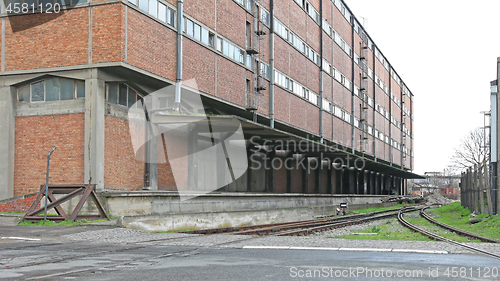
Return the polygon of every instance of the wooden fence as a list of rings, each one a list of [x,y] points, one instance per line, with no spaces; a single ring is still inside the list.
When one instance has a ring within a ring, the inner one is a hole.
[[[489,179],[490,179],[490,172],[486,161],[484,161],[482,165],[474,165],[474,167],[470,167],[467,171],[461,174],[461,205],[478,214],[484,213],[493,214],[493,203]]]

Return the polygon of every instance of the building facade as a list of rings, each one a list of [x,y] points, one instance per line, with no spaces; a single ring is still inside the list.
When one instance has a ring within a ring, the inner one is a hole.
[[[156,90],[176,84],[197,88],[207,105],[206,111],[214,115],[234,116],[262,126],[267,130],[303,137],[326,146],[341,146],[344,156],[351,155],[368,161],[371,168],[361,172],[344,167],[338,172],[320,171],[309,177],[296,171],[262,171],[263,176],[245,174],[245,178],[228,187],[228,191],[331,193],[404,193],[404,178],[412,177],[413,161],[413,95],[343,0],[183,0],[123,0],[53,2],[53,11],[22,9],[33,1],[8,1],[1,3],[2,29],[0,91],[0,199],[36,192],[45,181],[46,156],[53,146],[58,146],[51,159],[51,184],[93,182],[101,189],[137,190],[146,187],[163,190],[175,190],[176,186],[169,162],[151,166],[138,159],[131,142],[127,112],[139,101]],[[273,157],[291,157],[274,151]],[[315,157],[309,154],[301,157]]]

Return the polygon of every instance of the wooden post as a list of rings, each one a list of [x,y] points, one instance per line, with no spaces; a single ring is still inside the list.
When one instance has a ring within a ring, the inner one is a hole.
[[[471,212],[475,211],[474,210],[473,199],[474,195],[472,191],[473,191],[473,177],[472,168],[471,166],[468,170],[468,186],[467,191],[468,203],[468,207]]]
[[[477,164],[474,165],[473,176],[473,188],[472,188],[474,196],[473,197],[473,202],[474,210],[476,214],[479,214],[479,200],[478,191],[477,174],[478,176],[477,169],[478,168]]]
[[[464,179],[464,174],[462,171],[461,175],[460,186],[460,196],[461,206],[464,207],[465,207],[464,198],[464,184],[465,186]]]
[[[483,163],[484,169],[484,180],[485,184],[484,187],[486,191],[486,198],[488,206],[488,213],[491,215],[493,215],[493,205],[491,195],[490,185],[489,180],[489,176],[487,164],[486,160],[485,159]],[[492,172],[490,171],[489,171],[490,173]]]
[[[483,165],[480,165],[478,169],[478,192],[480,211],[481,214],[484,213],[485,209],[484,202],[484,192],[483,175],[482,170],[483,172]]]

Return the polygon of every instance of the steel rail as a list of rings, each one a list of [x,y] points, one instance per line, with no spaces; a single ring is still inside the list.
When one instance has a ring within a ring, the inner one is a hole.
[[[486,237],[460,229],[440,222],[432,218],[424,212],[428,207],[421,210],[420,211],[420,215],[430,222],[444,228],[454,232],[458,234],[458,235],[467,236],[480,240],[484,242],[493,243],[500,243],[500,241],[498,240]]]
[[[252,234],[260,235],[278,232],[282,229],[288,229],[292,227],[298,228],[299,227],[311,227],[340,222],[341,221],[351,221],[357,219],[370,217],[385,213],[398,212],[401,208],[397,209],[372,212],[364,214],[360,214],[337,217],[323,219],[319,219],[280,223],[235,227],[222,228],[206,229],[182,232],[188,234],[204,234],[208,235],[212,234],[229,233],[239,235],[254,235]],[[390,216],[396,216],[394,214]]]
[[[474,251],[500,259],[500,255],[495,254],[487,251],[470,246],[469,245],[457,242],[440,236],[424,230],[414,225],[413,225],[404,219],[403,214],[403,213],[408,212],[415,211],[415,209],[408,209],[404,208],[398,211],[398,221],[406,227],[416,232],[418,232],[432,239],[440,241],[446,242],[453,245],[463,247],[468,249]]]

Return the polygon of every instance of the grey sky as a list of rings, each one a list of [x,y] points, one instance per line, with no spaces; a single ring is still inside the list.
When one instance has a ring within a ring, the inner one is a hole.
[[[472,129],[483,126],[483,116],[479,112],[489,110],[489,82],[496,79],[496,60],[500,55],[500,37],[498,33],[498,11],[500,11],[500,0],[461,1],[441,0],[406,1],[396,0],[345,0],[359,21],[366,19],[367,31],[394,68],[398,72],[414,95],[415,117],[415,172],[440,171],[449,164],[453,150],[468,133]]]

